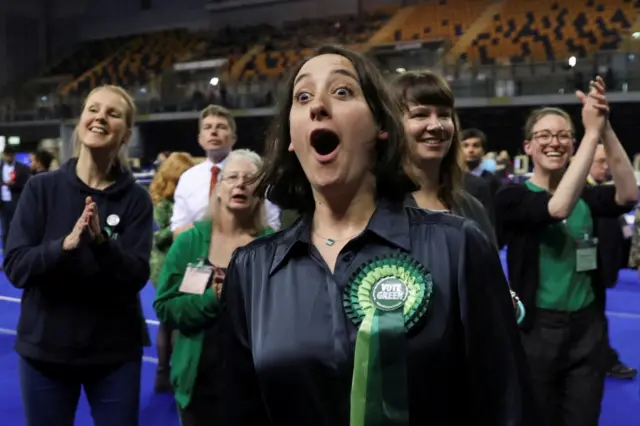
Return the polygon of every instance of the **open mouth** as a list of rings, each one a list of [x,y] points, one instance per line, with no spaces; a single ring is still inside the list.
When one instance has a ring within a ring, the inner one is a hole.
[[[245,202],[248,200],[248,196],[245,194],[236,194],[231,197],[232,200],[237,201]]]
[[[328,156],[336,151],[340,143],[340,139],[336,133],[330,130],[326,129],[319,129],[312,132],[310,140],[312,148],[322,157]]]

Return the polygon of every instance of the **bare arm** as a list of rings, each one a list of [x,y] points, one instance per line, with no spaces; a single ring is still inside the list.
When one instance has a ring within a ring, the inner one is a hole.
[[[548,204],[548,209],[551,216],[555,218],[567,218],[575,206],[586,183],[587,176],[594,157],[596,147],[599,141],[606,122],[606,113],[608,109],[603,93],[604,89],[599,83],[594,83],[594,87],[588,96],[581,92],[576,93],[583,102],[582,117],[585,130],[585,134],[575,155]]]
[[[631,162],[619,140],[609,121],[608,120],[602,138],[610,168],[616,191],[616,204],[623,205],[638,202],[638,190],[634,171]]]

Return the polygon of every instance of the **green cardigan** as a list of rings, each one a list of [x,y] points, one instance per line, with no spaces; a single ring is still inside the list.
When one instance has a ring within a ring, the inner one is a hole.
[[[157,284],[164,260],[173,240],[173,236],[170,227],[170,222],[173,211],[173,202],[168,199],[164,199],[154,206],[154,218],[158,226],[158,230],[153,233],[153,243],[150,260],[150,280],[154,286]]]
[[[181,233],[175,240],[166,256],[157,285],[156,297],[153,306],[161,323],[172,329],[178,330],[172,354],[171,379],[176,400],[180,407],[184,408],[189,405],[197,376],[204,335],[203,329],[217,318],[219,306],[219,301],[213,289],[209,288],[201,295],[186,294],[178,291],[188,264],[195,264],[201,259],[207,259],[211,240],[212,221],[195,222],[194,228]],[[274,232],[270,227],[258,236],[264,236]]]

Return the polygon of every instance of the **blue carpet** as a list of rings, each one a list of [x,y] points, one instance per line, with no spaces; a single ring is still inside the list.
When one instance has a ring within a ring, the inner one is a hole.
[[[17,376],[17,357],[13,351],[14,333],[19,312],[19,304],[16,299],[20,297],[20,292],[12,287],[5,278],[4,274],[0,272],[0,402],[0,425],[5,426],[24,426]],[[618,286],[608,293],[608,313],[610,320],[610,332],[613,345],[620,353],[623,360],[633,367],[640,367],[640,279],[635,271],[625,270],[620,273]],[[640,425],[640,392],[639,381],[622,381],[607,379],[600,426],[629,426]],[[179,426],[175,404],[170,395],[156,395],[153,391],[153,381],[155,370],[155,347],[145,349],[145,360],[142,375],[141,410],[141,426]],[[156,318],[151,306],[154,295],[153,289],[149,284],[141,293],[145,316],[149,320],[152,339],[156,338]],[[93,426],[85,398],[81,397],[75,426]]]

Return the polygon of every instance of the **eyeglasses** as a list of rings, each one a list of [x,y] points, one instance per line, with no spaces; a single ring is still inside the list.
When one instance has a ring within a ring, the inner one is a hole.
[[[242,181],[242,183],[249,183],[254,181],[256,176],[253,174],[248,174],[230,173],[232,174],[222,176],[221,180],[227,182],[232,185],[236,185]]]
[[[543,130],[533,134],[533,138],[540,143],[545,144],[549,143],[555,138],[561,143],[568,143],[573,142],[573,132],[565,130],[554,133],[548,130]]]

